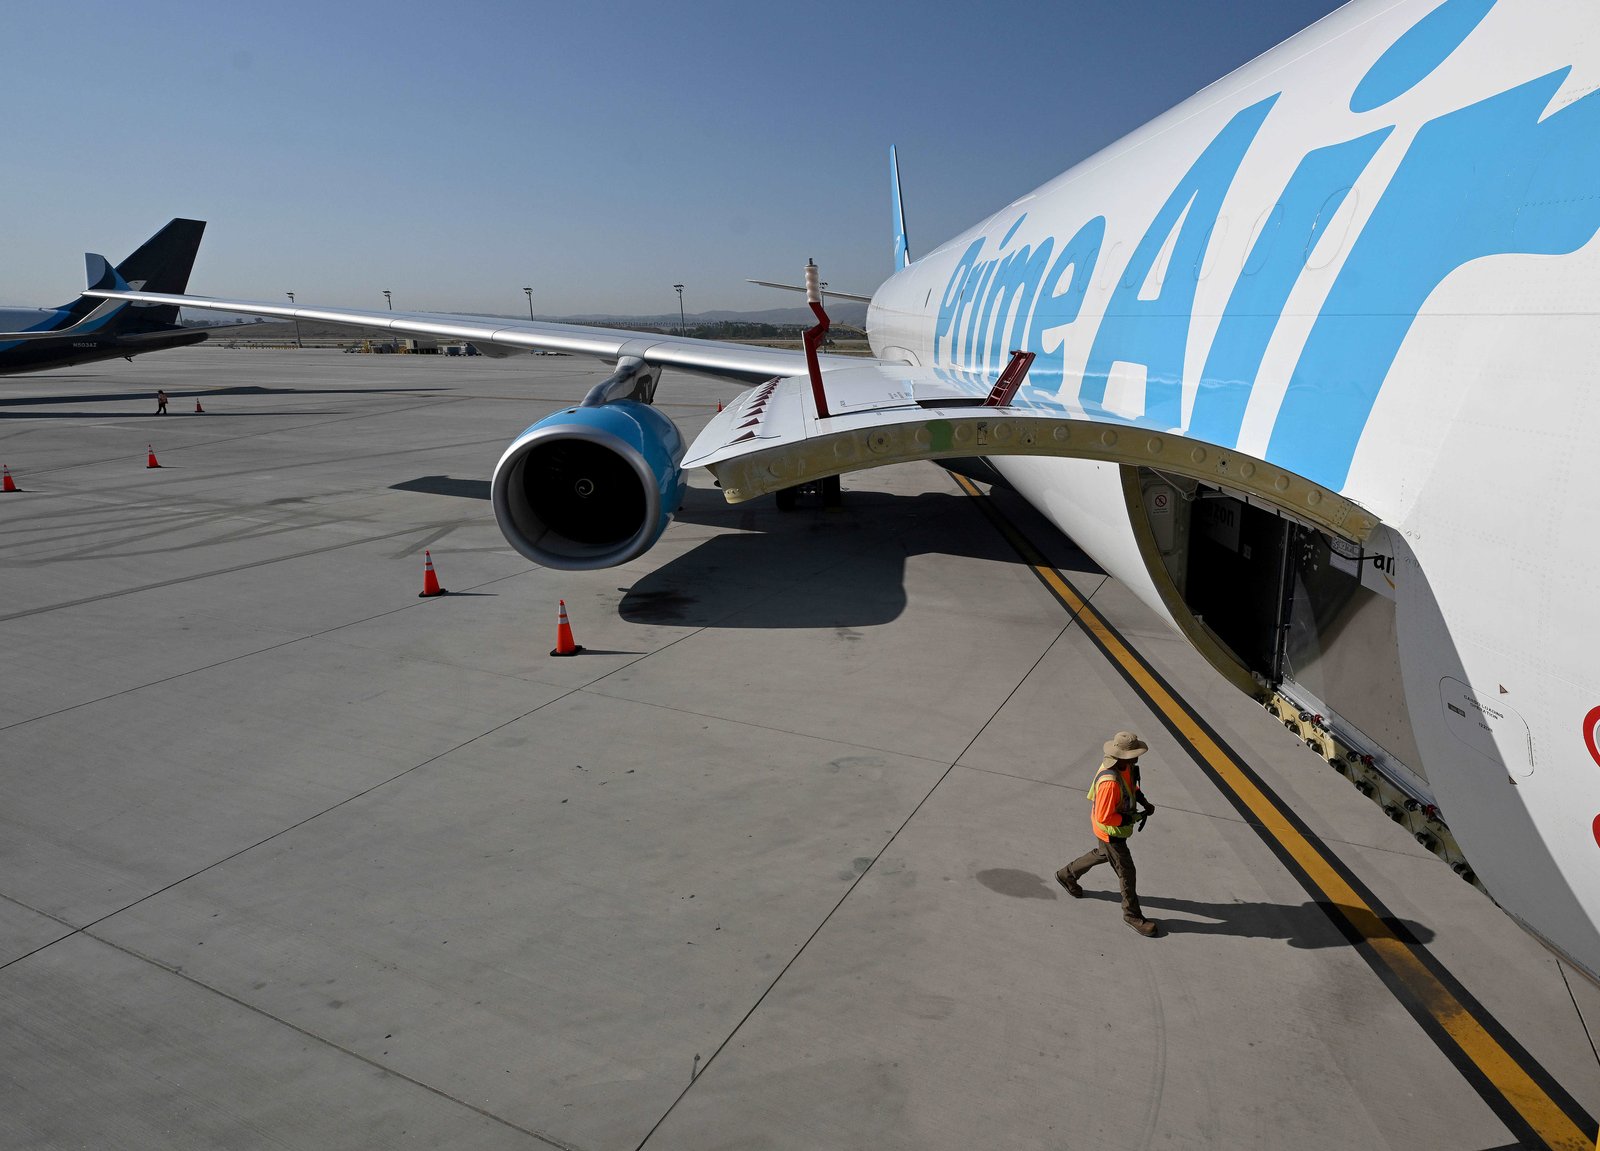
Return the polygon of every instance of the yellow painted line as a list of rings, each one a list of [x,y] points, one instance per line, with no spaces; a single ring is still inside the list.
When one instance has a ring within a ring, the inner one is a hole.
[[[996,511],[988,512],[1037,576],[1066,604],[1079,623],[1094,637],[1150,701],[1304,871],[1318,889],[1513,1108],[1550,1148],[1600,1151],[1600,1140],[1586,1135],[1469,1010],[1425,967],[1409,943],[1399,938],[1332,865],[1326,855],[1293,826],[1274,799],[1262,791],[1233,758],[1209,734],[1086,600]],[[958,476],[957,483],[972,497],[988,500],[970,481]]]

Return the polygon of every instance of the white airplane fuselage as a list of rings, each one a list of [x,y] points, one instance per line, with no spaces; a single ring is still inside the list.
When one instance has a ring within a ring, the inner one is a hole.
[[[1361,558],[1360,582],[1393,604],[1367,613],[1382,624],[1324,625],[1317,670],[1290,669],[1289,683],[1364,695],[1338,633],[1370,647],[1376,679],[1392,675],[1399,722],[1373,701],[1318,698],[1367,737],[1442,811],[1485,888],[1515,918],[1589,972],[1600,976],[1600,676],[1595,657],[1600,615],[1591,577],[1600,551],[1590,506],[1600,483],[1600,392],[1595,383],[1600,347],[1600,14],[1588,0],[1370,0],[1352,4],[898,272],[874,296],[867,323],[876,355],[922,366],[999,372],[1015,348],[1038,354],[1017,402],[1180,435],[1261,458],[1351,499],[1382,521]],[[1140,505],[1117,464],[1003,455],[991,461],[1019,491],[1161,617],[1192,636],[1197,624],[1181,608],[1184,567],[1166,571],[1151,549],[1151,507],[1165,514],[1162,476],[1145,476],[1157,504]],[[1171,499],[1227,507],[1229,493],[1177,487]],[[1229,544],[1227,524],[1196,520],[1185,530]]]

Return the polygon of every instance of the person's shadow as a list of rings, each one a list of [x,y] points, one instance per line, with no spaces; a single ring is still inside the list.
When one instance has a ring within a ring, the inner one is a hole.
[[[1140,902],[1146,913],[1171,912],[1199,918],[1177,918],[1170,915],[1160,917],[1162,931],[1171,934],[1210,934],[1284,940],[1292,947],[1309,949],[1342,946],[1353,941],[1339,925],[1349,921],[1336,904],[1329,902],[1308,902],[1301,904],[1283,904],[1254,901],[1210,903],[1178,898],[1140,895]],[[1432,940],[1435,934],[1425,926],[1394,917],[1380,917],[1380,921],[1402,941],[1424,944]],[[1120,892],[1085,890],[1085,897],[1120,904]],[[1350,909],[1352,918],[1370,917],[1370,911]]]
[[[1158,915],[1164,932],[1174,934],[1208,934],[1284,940],[1294,948],[1315,948],[1339,946],[1358,941],[1350,922],[1373,918],[1368,910],[1351,908],[1346,912],[1330,901],[1293,904],[1238,901],[1216,904],[1164,896],[1140,896],[1140,902],[1146,913],[1172,912],[1198,918],[1173,918],[1169,915]],[[990,891],[1014,898],[1047,900],[1066,899],[1053,879],[1024,869],[998,868],[979,871],[974,878]],[[1435,936],[1426,926],[1393,917],[1380,917],[1380,922],[1404,942],[1426,944]],[[1085,889],[1084,898],[1120,904],[1120,891],[1113,889]],[[1107,877],[1114,885],[1116,877],[1104,868]]]

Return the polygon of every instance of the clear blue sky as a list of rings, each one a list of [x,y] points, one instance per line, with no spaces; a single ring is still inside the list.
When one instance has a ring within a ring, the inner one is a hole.
[[[0,303],[49,305],[80,290],[85,249],[119,260],[173,215],[210,221],[190,291],[377,308],[387,287],[401,309],[519,313],[530,285],[540,314],[675,311],[674,282],[684,282],[687,309],[784,307],[793,299],[744,284],[746,276],[795,281],[811,256],[836,288],[871,292],[890,270],[887,147],[898,144],[913,254],[926,251],[1339,6],[1335,0],[1111,0],[881,4],[340,2],[276,4],[18,1],[7,8],[0,53],[7,169],[0,185]]]

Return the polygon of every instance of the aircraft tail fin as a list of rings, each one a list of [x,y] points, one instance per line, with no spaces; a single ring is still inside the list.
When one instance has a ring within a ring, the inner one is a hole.
[[[894,234],[894,267],[896,271],[903,269],[912,262],[908,247],[898,166],[895,146],[891,145],[890,154],[892,207]]]
[[[89,290],[141,290],[154,293],[181,294],[186,290],[189,276],[206,225],[204,221],[175,218],[113,268],[101,254],[85,253],[86,274]],[[141,305],[125,311],[125,319],[117,321],[141,329],[176,325],[178,318],[178,307]],[[63,307],[66,325],[78,323],[104,301],[82,297]]]
[[[206,224],[202,221],[178,218],[171,221],[129,256],[117,265],[115,270],[134,289],[155,293],[182,294],[186,291],[189,277]]]
[[[137,290],[169,294],[181,294],[185,292],[205,227],[205,221],[175,218],[115,267],[115,272],[126,285]],[[180,315],[176,307],[149,307],[138,309],[137,316],[141,326],[175,325]]]

